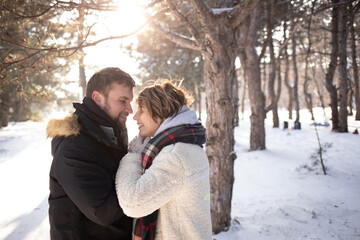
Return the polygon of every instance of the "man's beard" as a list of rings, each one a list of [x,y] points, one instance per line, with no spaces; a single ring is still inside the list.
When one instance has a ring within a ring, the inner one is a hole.
[[[120,119],[122,118],[120,117],[126,117],[129,115],[126,113],[121,113],[117,116],[116,120],[115,118],[114,120],[119,128],[122,129],[126,128],[126,119],[123,123]]]
[[[121,112],[116,116],[114,117],[110,115],[110,107],[107,101],[105,103],[104,109],[103,109],[107,114],[114,122],[118,128],[122,129],[126,128],[126,122],[127,121],[123,122],[121,120],[122,115],[123,117],[127,117],[129,114],[125,112]]]

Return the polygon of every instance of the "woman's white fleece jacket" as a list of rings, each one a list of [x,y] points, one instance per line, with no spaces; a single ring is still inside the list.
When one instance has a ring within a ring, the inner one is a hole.
[[[212,235],[210,209],[210,199],[209,166],[207,157],[203,149],[197,145],[182,143],[178,143],[164,147],[154,159],[152,165],[142,175],[141,157],[141,153],[128,153],[120,162],[116,178],[116,188],[119,202],[125,214],[131,217],[137,218],[149,215],[159,208],[159,210],[156,233],[156,240],[164,239],[169,240],[182,239],[186,240],[207,239],[212,239]],[[186,112],[190,110],[186,108]]]

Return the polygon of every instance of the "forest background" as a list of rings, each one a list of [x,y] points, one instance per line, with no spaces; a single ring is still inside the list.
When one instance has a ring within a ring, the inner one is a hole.
[[[282,127],[278,114],[279,108],[287,108],[289,120],[293,120],[297,128],[301,128],[300,109],[307,108],[316,124],[327,124],[327,122],[317,122],[312,113],[314,107],[331,107],[331,131],[340,134],[348,131],[348,115],[355,115],[355,120],[360,121],[359,65],[360,1],[352,0],[281,0],[193,0],[183,1],[171,0],[141,1],[144,23],[136,26],[130,18],[135,12],[128,10],[128,32],[118,34],[102,32],[104,25],[98,26],[102,19],[110,14],[119,14],[119,10],[126,7],[125,1],[85,0],[62,1],[56,0],[2,0],[0,8],[0,128],[5,127],[11,122],[40,119],[54,109],[70,105],[74,101],[81,101],[89,73],[97,69],[96,62],[91,66],[87,65],[87,53],[107,42],[116,43],[116,48],[136,60],[130,64],[139,64],[134,74],[140,87],[143,82],[162,77],[171,77],[182,80],[185,87],[190,90],[197,100],[193,106],[201,116],[206,111],[207,142],[206,150],[212,172],[210,177],[213,231],[217,234],[230,226],[231,201],[234,176],[234,130],[247,107],[251,110],[250,125],[250,150],[266,149],[264,120],[271,110],[274,128]],[[69,77],[76,70],[78,78]],[[82,91],[72,91],[78,85]],[[106,59],[96,59],[102,63]]]

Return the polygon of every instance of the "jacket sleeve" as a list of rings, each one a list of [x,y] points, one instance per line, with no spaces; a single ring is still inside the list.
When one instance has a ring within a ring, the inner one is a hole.
[[[107,226],[125,216],[118,203],[114,185],[113,178],[105,168],[97,163],[98,162],[93,159],[97,157],[95,153],[89,152],[89,149],[85,149],[74,146],[69,146],[63,149],[56,164],[56,175],[59,182],[68,196],[80,210],[84,214],[92,221],[100,225]]]
[[[119,203],[126,215],[136,218],[147,216],[167,203],[180,191],[183,183],[183,175],[184,173],[181,161],[171,150],[175,147],[172,145],[164,148],[154,159],[152,165],[142,175],[141,154],[137,153],[129,153],[121,160],[116,177],[116,189]]]

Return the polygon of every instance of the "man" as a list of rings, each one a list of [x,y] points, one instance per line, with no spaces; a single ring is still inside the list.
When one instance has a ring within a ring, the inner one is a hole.
[[[47,127],[47,136],[52,138],[52,150],[53,160],[50,173],[49,219],[50,223],[50,235],[52,240],[62,239],[81,239],[88,240],[93,239],[120,240],[131,239],[132,219],[125,215],[119,205],[115,189],[115,176],[120,160],[127,152],[127,141],[126,118],[132,111],[130,103],[134,97],[132,91],[135,83],[132,77],[118,68],[105,68],[93,75],[87,85],[86,96],[81,103],[74,103],[75,112],[70,116],[60,120],[50,120]]]

